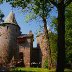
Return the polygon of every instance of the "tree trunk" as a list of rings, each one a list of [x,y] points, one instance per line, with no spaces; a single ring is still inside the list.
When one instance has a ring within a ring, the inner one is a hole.
[[[64,72],[65,58],[65,8],[64,1],[62,0],[58,5],[58,52],[57,56],[58,54],[57,61],[57,65],[56,72]]]
[[[51,69],[52,67],[52,63],[51,52],[49,40],[49,37],[47,27],[46,17],[43,17],[44,29],[45,36],[45,40],[47,45],[47,49],[45,50],[47,50],[48,58],[48,68]]]

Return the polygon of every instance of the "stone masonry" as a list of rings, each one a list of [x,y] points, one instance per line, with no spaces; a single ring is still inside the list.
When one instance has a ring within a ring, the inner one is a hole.
[[[0,24],[0,58],[1,56],[5,63],[11,62],[9,61],[11,60],[13,56],[17,59],[18,57],[18,52],[17,41],[16,40],[19,35],[20,35],[20,28],[19,27],[14,20],[16,18],[11,18],[14,17],[14,14],[11,12],[6,19],[3,24]],[[10,19],[8,22],[8,17]],[[10,22],[10,20],[11,20],[11,21]]]
[[[43,67],[44,65],[44,63],[47,57],[47,53],[45,41],[44,36],[44,34],[39,34],[37,37],[37,48],[33,48],[33,41],[34,41],[32,32],[30,30],[29,34],[21,34],[19,25],[17,24],[14,13],[12,12],[10,12],[10,13],[4,21],[4,23],[3,21],[0,25],[0,58],[2,58],[3,62],[7,64],[8,62],[9,64],[14,57],[14,60],[18,61],[16,62],[18,63],[22,62],[23,66],[28,67]]]
[[[40,58],[42,62],[40,63],[42,63],[41,66],[42,67],[44,67],[44,64],[47,58],[48,58],[47,51],[47,46],[45,42],[44,34],[42,33],[38,35],[37,38],[37,44],[41,51],[40,54]]]
[[[23,53],[23,59],[25,68],[26,67],[30,67],[31,63],[31,51],[33,47],[33,34],[26,34],[28,35],[23,35],[19,36],[17,40],[18,40],[19,49],[20,50],[18,51]]]

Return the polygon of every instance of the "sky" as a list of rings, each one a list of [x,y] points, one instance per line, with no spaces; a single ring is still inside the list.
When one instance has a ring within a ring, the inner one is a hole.
[[[36,38],[36,34],[40,29],[41,31],[40,25],[43,26],[43,23],[41,19],[40,18],[32,20],[33,21],[26,22],[26,17],[27,13],[22,13],[21,9],[18,9],[14,8],[12,9],[11,5],[7,3],[2,3],[4,4],[0,4],[0,10],[2,10],[2,12],[3,12],[5,16],[4,19],[8,16],[9,13],[13,10],[14,14],[15,12],[15,17],[17,22],[21,29],[22,34],[28,34],[30,30],[33,32],[34,36],[34,41],[33,46],[36,47],[37,46],[36,42],[37,44]],[[51,12],[51,16],[57,16],[56,9],[54,8],[55,9]],[[49,17],[47,20],[48,26],[47,24],[48,28],[50,28],[50,23],[51,21]]]

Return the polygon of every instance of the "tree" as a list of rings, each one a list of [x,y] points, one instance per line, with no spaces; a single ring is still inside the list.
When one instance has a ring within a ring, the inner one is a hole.
[[[57,55],[57,34],[52,32],[49,32],[49,38],[51,51],[52,60],[53,68],[56,67]]]
[[[0,10],[0,23],[4,22],[3,21],[2,19],[4,16],[3,12]]]
[[[71,60],[72,50],[72,41],[71,43],[72,39],[71,36],[72,32],[71,28],[72,30],[72,24],[71,26],[72,20],[72,2],[71,5],[70,3],[68,7],[66,7],[65,12],[65,48],[66,50],[65,49],[66,53],[65,51],[66,55],[65,63],[68,64],[69,64],[69,61],[71,63],[72,58]],[[53,17],[52,22],[52,27],[54,27],[54,30],[57,31],[58,22],[57,19],[59,18]]]
[[[71,43],[72,39],[72,36],[71,38],[72,32],[72,23],[71,25],[72,21],[72,2],[66,9],[65,16],[66,14],[65,20],[66,18],[65,25],[65,42],[66,54],[66,64],[67,64],[71,65],[72,61],[72,41]]]
[[[58,13],[58,29],[57,27],[58,31],[58,52],[57,61],[57,65],[56,72],[64,72],[65,58],[65,7],[71,3],[71,0],[50,0],[50,1],[53,5],[57,7]]]

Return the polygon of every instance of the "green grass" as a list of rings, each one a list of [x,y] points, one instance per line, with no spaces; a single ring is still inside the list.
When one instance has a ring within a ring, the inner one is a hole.
[[[22,72],[20,71],[31,72],[55,72],[55,69],[50,70],[42,68],[30,68],[18,67],[19,68],[14,68],[10,70],[14,72],[16,71],[16,72],[18,71]],[[68,69],[65,69],[65,72],[72,72],[72,70]]]
[[[32,72],[55,72],[55,70],[50,70],[42,68],[25,68],[17,67],[19,68],[11,69],[11,71],[19,71]]]

